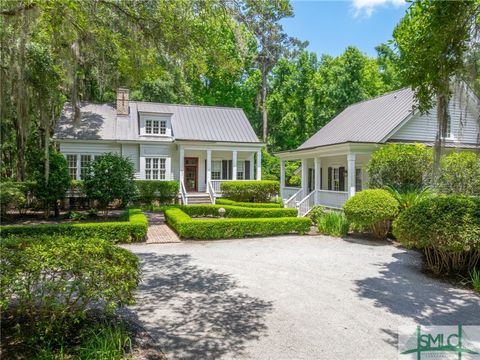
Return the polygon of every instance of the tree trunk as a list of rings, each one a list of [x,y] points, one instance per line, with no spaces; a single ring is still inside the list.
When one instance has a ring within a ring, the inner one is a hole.
[[[72,88],[72,99],[71,99],[73,111],[73,115],[74,125],[76,126],[80,125],[80,119],[81,121],[80,112],[80,105],[79,92],[78,90],[79,86],[78,73],[77,75],[78,69],[78,65],[80,61],[80,43],[78,39],[74,41],[71,47],[73,58],[74,64],[73,62],[72,77],[73,81]]]
[[[267,143],[268,139],[268,124],[267,103],[266,105],[267,99],[267,71],[265,61],[262,65],[262,81],[261,102],[262,115],[263,135],[263,139],[264,143]]]
[[[448,126],[449,116],[448,110],[449,96],[448,94],[441,93],[437,95],[437,132],[435,144],[434,155],[433,182],[434,186],[437,182],[438,178],[440,174],[440,163],[444,145],[444,140],[446,135],[446,131]]]

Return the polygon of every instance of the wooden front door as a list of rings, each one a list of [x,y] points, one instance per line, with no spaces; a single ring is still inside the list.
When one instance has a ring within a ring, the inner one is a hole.
[[[194,192],[198,191],[198,158],[190,158],[186,157],[185,156],[184,161],[185,184],[186,191],[189,192]]]

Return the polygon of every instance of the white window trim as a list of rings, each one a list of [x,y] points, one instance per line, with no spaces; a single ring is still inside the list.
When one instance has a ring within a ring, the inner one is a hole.
[[[214,180],[222,180],[223,170],[223,163],[222,159],[218,159],[212,159],[211,162],[211,179]],[[214,164],[215,162],[219,163],[219,176],[218,179],[213,177],[214,172],[218,172],[218,171],[214,171]]]
[[[173,177],[171,173],[171,159],[169,156],[161,155],[148,154],[148,155],[140,157],[140,178],[143,180],[152,180],[167,181],[173,179]],[[146,159],[149,158],[165,159],[165,178],[163,179],[147,179],[146,176]]]
[[[157,136],[162,137],[169,136],[168,131],[168,123],[166,119],[165,119],[144,118],[146,119],[143,119],[143,126],[142,135],[151,136]],[[150,129],[151,127],[151,132],[147,132],[147,123],[150,122],[151,124]],[[154,127],[158,129],[158,133],[154,133],[153,131]],[[161,130],[163,129],[165,130],[162,134]],[[163,124],[164,122],[164,126],[160,126]]]
[[[244,180],[245,178],[245,160],[237,160],[237,180]],[[241,168],[241,172],[240,170]],[[239,175],[240,174],[242,175]]]
[[[355,189],[356,191],[361,191],[365,189],[364,184],[365,184],[364,177],[364,171],[362,166],[356,166],[355,168],[355,172],[358,170],[362,171],[361,172],[360,177],[361,189],[359,190],[357,188],[357,179],[356,172],[355,175]]]
[[[68,156],[76,156],[76,172],[75,179],[71,179],[74,180],[82,180],[81,177],[81,157],[84,156],[90,156],[90,161],[94,160],[96,156],[97,157],[103,154],[97,153],[64,153],[65,159],[67,160],[67,164],[69,171],[69,176],[70,174],[70,167],[68,163]]]

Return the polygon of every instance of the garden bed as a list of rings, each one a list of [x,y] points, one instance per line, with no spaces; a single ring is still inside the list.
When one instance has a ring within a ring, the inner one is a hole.
[[[75,213],[81,215],[83,218],[77,220],[69,217],[70,212],[62,211],[58,217],[50,217],[46,219],[43,216],[43,212],[31,212],[24,214],[8,214],[12,216],[2,218],[1,225],[31,225],[54,224],[64,224],[87,223],[109,222],[116,221],[123,221],[124,211],[120,210],[110,210],[107,216],[99,215],[91,217],[87,211],[75,211]]]

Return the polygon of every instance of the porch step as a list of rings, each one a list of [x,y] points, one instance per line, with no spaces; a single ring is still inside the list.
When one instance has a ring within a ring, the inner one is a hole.
[[[195,194],[187,194],[187,200],[188,204],[211,204],[211,202],[209,194],[205,193],[199,193]]]

